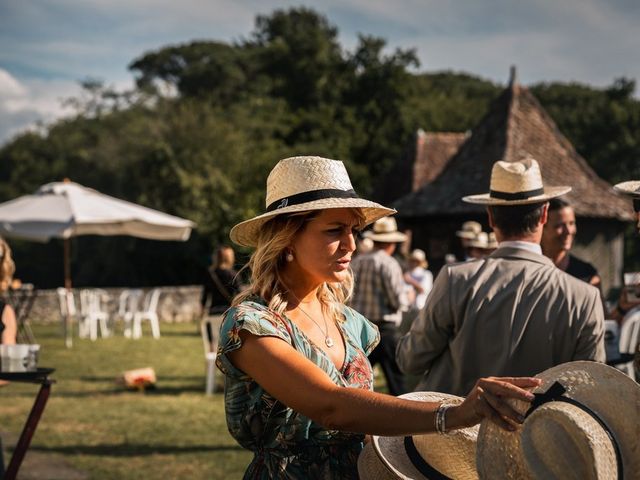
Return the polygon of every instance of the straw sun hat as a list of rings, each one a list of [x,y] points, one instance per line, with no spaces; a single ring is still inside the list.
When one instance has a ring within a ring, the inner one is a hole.
[[[537,161],[532,158],[526,158],[517,162],[498,161],[493,166],[491,176],[489,193],[462,197],[464,202],[469,203],[494,206],[521,205],[542,202],[565,194],[572,189],[568,186],[544,187],[540,169]]]
[[[631,181],[627,181],[619,183],[614,185],[614,189],[619,192],[625,194],[632,196],[635,198],[640,198],[640,180],[633,180]]]
[[[461,230],[456,231],[456,236],[460,238],[467,239],[473,239],[476,235],[482,231],[482,227],[481,224],[475,221],[467,221],[462,224]]]
[[[358,469],[360,478],[369,480],[404,479],[433,479],[446,477],[458,480],[469,480],[478,478],[475,465],[478,426],[469,428],[454,430],[444,435],[433,433],[408,437],[395,437],[373,436],[371,444],[367,446],[358,459]],[[413,392],[398,397],[415,401],[460,404],[464,398],[442,393],[432,392]]]
[[[409,256],[409,260],[412,261],[411,260],[416,262],[421,266],[424,268],[428,268],[428,262],[426,256],[426,254],[423,250],[419,249],[415,249],[413,250],[412,250]]]
[[[278,215],[299,212],[336,208],[359,208],[365,218],[365,224],[369,224],[382,217],[395,213],[397,211],[358,197],[353,188],[343,162],[314,156],[300,156],[280,160],[271,171],[267,179],[266,196],[266,212],[251,219],[242,222],[231,228],[230,237],[234,243],[245,246],[255,246],[258,233],[263,224]]]
[[[364,233],[364,237],[373,240],[374,242],[393,243],[403,242],[407,239],[407,235],[398,231],[397,224],[394,218],[390,217],[384,217],[384,218],[377,219],[373,225],[373,229]]]
[[[617,369],[595,362],[579,361],[562,364],[547,370],[536,376],[544,381],[535,391],[536,399],[531,406],[522,401],[512,401],[514,408],[527,416],[524,422],[515,432],[506,431],[484,420],[478,433],[477,466],[480,478],[493,479],[599,479],[640,478],[640,386]]]

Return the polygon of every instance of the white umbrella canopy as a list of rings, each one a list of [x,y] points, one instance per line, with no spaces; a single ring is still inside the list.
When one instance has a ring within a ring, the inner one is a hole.
[[[0,234],[13,237],[45,242],[52,238],[69,238],[80,235],[126,235],[148,239],[163,240],[187,241],[195,224],[191,221],[109,196],[72,182],[54,182],[43,185],[32,195],[28,195],[0,204]]]

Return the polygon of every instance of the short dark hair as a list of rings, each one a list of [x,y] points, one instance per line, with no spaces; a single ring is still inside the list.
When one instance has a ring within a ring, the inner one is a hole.
[[[537,203],[521,205],[497,206],[489,206],[495,226],[500,230],[503,236],[508,237],[513,237],[532,233],[539,223],[542,216],[544,206],[546,202],[541,203]]]
[[[549,211],[556,211],[560,210],[564,208],[571,207],[571,204],[567,201],[559,197],[555,198],[554,198],[549,201]]]

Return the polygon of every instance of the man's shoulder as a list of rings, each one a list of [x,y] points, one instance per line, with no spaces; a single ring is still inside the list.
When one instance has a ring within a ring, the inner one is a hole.
[[[599,297],[600,295],[598,288],[565,272],[554,266],[550,267],[547,267],[549,271],[549,284],[550,288],[556,288],[568,295],[572,295],[579,298],[595,297]]]

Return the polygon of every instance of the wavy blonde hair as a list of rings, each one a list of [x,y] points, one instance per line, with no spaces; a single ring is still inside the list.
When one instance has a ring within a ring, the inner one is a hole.
[[[280,314],[284,314],[288,304],[286,297],[288,289],[282,276],[283,271],[286,264],[286,250],[291,244],[296,235],[303,231],[307,223],[313,220],[321,212],[317,210],[276,216],[262,226],[258,234],[256,249],[243,269],[249,269],[251,282],[250,288],[236,296],[233,301],[234,307],[252,295],[256,295],[266,300],[269,308]],[[330,318],[340,321],[345,320],[341,307],[347,302],[353,290],[353,275],[350,269],[344,281],[331,283],[327,282],[323,283],[319,289],[317,295],[324,310]],[[358,227],[363,227],[365,218],[359,209],[351,209],[357,219]]]
[[[0,236],[0,291],[4,291],[8,289],[11,284],[15,270],[15,264],[12,258],[11,250],[7,242]]]

